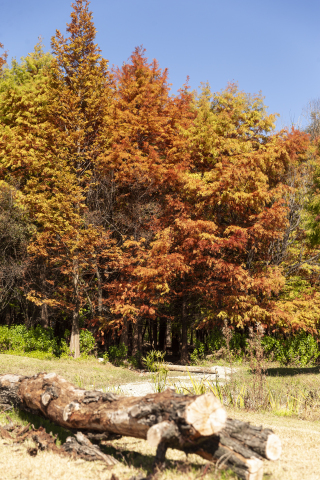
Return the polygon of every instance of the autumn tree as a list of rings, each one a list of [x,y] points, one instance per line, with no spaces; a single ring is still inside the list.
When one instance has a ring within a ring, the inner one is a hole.
[[[20,177],[28,208],[38,228],[38,234],[28,250],[34,259],[48,264],[50,273],[45,282],[55,282],[49,275],[58,271],[59,284],[55,286],[53,298],[45,298],[36,287],[29,292],[29,299],[37,303],[61,308],[72,313],[71,351],[79,356],[79,314],[82,303],[88,301],[84,291],[86,284],[82,270],[91,271],[90,262],[95,255],[93,246],[99,235],[86,216],[87,209],[85,191],[89,188],[95,159],[101,151],[103,139],[99,135],[108,102],[109,94],[106,61],[101,58],[99,49],[94,42],[96,32],[92,20],[92,14],[88,8],[89,2],[79,0],[74,3],[70,24],[66,25],[70,37],[64,38],[58,30],[52,41],[53,59],[46,70],[44,82],[39,85],[33,81],[34,89],[19,92],[20,101],[11,102],[17,110],[15,123],[6,125],[5,119],[2,134],[2,165],[16,177]],[[9,89],[3,101],[6,108],[10,108],[10,96],[14,97],[17,93],[15,89]]]
[[[28,257],[27,250],[28,244],[33,233],[33,227],[28,216],[28,213],[23,206],[22,195],[18,190],[2,180],[0,183],[0,284],[0,313],[5,316],[8,323],[12,317],[10,310],[11,303],[14,305],[16,310],[21,309],[21,298],[24,293],[23,289],[24,285],[23,279],[28,273]]]
[[[186,133],[192,144],[192,164],[180,174],[184,182],[179,192],[167,198],[167,209],[162,218],[162,226],[150,252],[150,263],[141,274],[141,289],[148,287],[148,291],[161,290],[164,297],[177,306],[176,310],[180,316],[182,341],[182,360],[187,360],[187,328],[197,320],[199,327],[209,326],[226,319],[236,326],[241,327],[257,320],[265,324],[275,322],[276,313],[273,297],[279,294],[285,282],[281,267],[271,264],[270,244],[283,237],[288,220],[284,196],[288,188],[284,182],[284,178],[298,151],[303,152],[306,147],[304,135],[292,139],[284,132],[272,134],[275,116],[267,115],[261,97],[246,95],[231,84],[226,90],[213,95],[206,85],[196,105],[197,116],[192,127]],[[148,275],[148,269],[153,263],[154,269],[152,276]],[[162,266],[170,263],[171,272]]]
[[[6,63],[7,59],[7,53],[5,52],[1,55],[0,56],[0,75],[1,75],[3,67]],[[0,49],[3,49],[4,48],[2,43],[0,43]]]
[[[106,122],[106,136],[110,138],[109,148],[99,157],[98,164],[107,194],[102,203],[105,214],[105,227],[113,231],[123,252],[123,261],[126,260],[119,274],[110,285],[106,285],[112,312],[119,314],[120,326],[122,322],[136,322],[137,318],[152,318],[156,329],[156,316],[151,304],[151,299],[141,291],[136,290],[135,268],[141,263],[161,225],[160,219],[164,211],[163,206],[166,202],[166,196],[169,192],[178,188],[180,171],[185,168],[189,161],[187,138],[183,135],[182,128],[187,129],[193,115],[190,108],[191,96],[185,86],[177,96],[171,96],[167,70],[161,70],[156,60],[149,62],[142,47],[137,47],[128,62],[113,71],[114,95],[109,117]]]

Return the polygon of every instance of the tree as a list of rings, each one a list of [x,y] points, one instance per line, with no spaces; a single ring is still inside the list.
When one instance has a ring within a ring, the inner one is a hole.
[[[136,323],[138,318],[151,318],[155,323],[156,317],[149,297],[143,291],[137,290],[136,271],[143,262],[147,261],[150,244],[160,227],[167,193],[178,188],[180,172],[189,162],[188,141],[181,130],[187,128],[193,117],[190,106],[192,97],[185,86],[176,97],[171,96],[167,70],[161,70],[156,60],[149,63],[142,47],[137,47],[127,63],[113,71],[114,97],[106,127],[105,136],[109,138],[109,147],[98,159],[99,175],[108,186],[109,198],[104,197],[103,206],[105,214],[104,225],[113,232],[122,250],[122,267],[112,282],[105,286],[108,296],[108,302],[114,315],[118,315],[121,324],[124,318],[125,332],[129,327],[128,322]]]
[[[8,110],[10,106],[9,96],[17,111],[14,125],[4,123],[2,134],[2,164],[15,176],[20,178],[29,210],[37,226],[37,236],[28,249],[34,260],[50,264],[50,272],[61,283],[56,286],[53,298],[44,298],[36,287],[29,292],[29,299],[37,303],[63,308],[68,312],[72,311],[72,327],[70,349],[79,356],[79,318],[81,305],[87,301],[86,284],[86,274],[91,278],[91,263],[96,262],[94,248],[95,242],[100,245],[102,234],[88,221],[85,191],[90,187],[95,159],[103,147],[100,132],[110,95],[105,59],[101,58],[98,47],[94,44],[95,32],[88,1],[77,0],[73,5],[71,23],[67,25],[68,38],[64,38],[58,30],[52,41],[52,46],[54,57],[39,88],[19,91],[20,100],[15,99],[17,92],[10,88],[3,101]],[[49,275],[46,281],[53,282]],[[36,81],[32,85],[39,87]]]
[[[1,75],[3,67],[6,63],[7,57],[7,53],[5,52],[1,55],[0,56],[0,75]],[[3,49],[4,48],[2,43],[0,43],[0,49]]]
[[[187,360],[187,327],[198,318],[198,327],[218,323],[227,318],[235,326],[242,327],[257,320],[265,324],[276,323],[276,308],[274,300],[284,286],[285,280],[280,267],[271,263],[270,247],[275,240],[283,238],[287,222],[287,209],[284,203],[284,195],[288,188],[283,181],[290,165],[296,161],[296,152],[304,152],[307,146],[305,135],[290,136],[285,132],[271,134],[275,117],[266,115],[261,96],[249,96],[239,91],[235,85],[230,85],[226,90],[212,95],[206,85],[197,103],[197,115],[192,128],[187,131],[192,147],[192,164],[182,174],[184,182],[179,192],[167,199],[167,209],[162,218],[162,225],[150,253],[154,268],[153,272],[148,275],[152,263],[148,263],[141,275],[141,289],[160,290],[169,303],[179,305],[182,328],[182,360]],[[170,272],[162,266],[170,263]]]
[[[26,274],[28,266],[28,260],[27,247],[34,230],[28,217],[28,214],[23,205],[20,192],[2,180],[0,183],[0,281],[0,309],[1,313],[5,312],[9,304],[15,302],[19,302],[23,287],[23,278]]]

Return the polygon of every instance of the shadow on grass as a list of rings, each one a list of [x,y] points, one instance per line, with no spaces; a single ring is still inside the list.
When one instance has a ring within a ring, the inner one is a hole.
[[[121,462],[125,463],[127,466],[145,470],[149,476],[152,472],[152,468],[154,460],[154,456],[151,454],[143,454],[139,452],[126,449],[127,448],[115,447],[109,443],[106,445],[100,445],[101,449],[107,454],[112,456]],[[172,473],[188,474],[192,472],[196,475],[195,478],[200,478],[204,476],[207,469],[207,465],[196,464],[185,460],[178,460],[166,459],[165,464],[165,469],[171,471]],[[238,478],[234,472],[229,470],[227,471],[215,471],[215,476],[213,477],[217,480],[229,480]],[[215,470],[214,464],[210,467]]]
[[[267,368],[266,370],[266,374],[271,377],[278,377],[295,376],[301,374],[319,374],[320,372],[320,366],[315,366],[317,367],[285,367]]]

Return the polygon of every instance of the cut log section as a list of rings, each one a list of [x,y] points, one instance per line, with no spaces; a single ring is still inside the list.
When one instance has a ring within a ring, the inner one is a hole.
[[[224,429],[220,432],[220,436],[228,435],[232,438],[237,440],[264,458],[272,461],[279,460],[282,450],[280,438],[270,429],[265,429],[261,426],[254,426],[246,422],[228,418]]]
[[[175,371],[195,373],[209,374],[213,375],[213,374],[217,375],[218,373],[216,367],[204,367],[188,366],[174,365],[163,363],[164,364],[160,363],[156,365],[160,368],[164,368],[168,370],[169,371]]]

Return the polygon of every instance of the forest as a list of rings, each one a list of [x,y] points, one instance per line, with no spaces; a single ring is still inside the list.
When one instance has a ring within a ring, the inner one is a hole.
[[[41,42],[24,58],[7,63],[6,45],[1,44],[0,69],[0,326],[8,332],[15,327],[46,332],[67,345],[71,356],[80,357],[80,338],[89,332],[99,352],[123,345],[128,355],[136,356],[148,345],[155,350],[169,351],[186,364],[194,345],[213,343],[214,335],[227,328],[235,335],[249,336],[250,328],[261,328],[274,342],[304,336],[318,342],[320,315],[320,179],[318,116],[314,111],[307,129],[276,129],[277,114],[268,114],[262,95],[245,93],[235,84],[228,84],[225,89],[214,93],[206,82],[195,93],[185,83],[176,95],[171,93],[167,69],[161,68],[156,60],[149,61],[143,47],[135,48],[130,58],[119,67],[110,68],[95,41],[96,32],[88,0],[75,0],[65,37],[57,30],[51,41],[51,53],[45,53]],[[0,339],[1,349],[9,348],[9,343]]]

